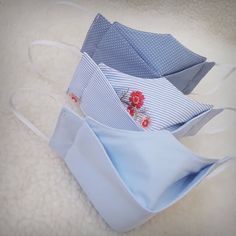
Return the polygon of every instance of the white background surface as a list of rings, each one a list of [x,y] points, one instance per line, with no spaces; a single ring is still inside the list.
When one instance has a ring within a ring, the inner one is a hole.
[[[48,78],[41,78],[33,70],[28,59],[27,48],[31,41],[38,39],[58,40],[73,44],[80,48],[89,26],[97,12],[101,12],[111,21],[118,21],[131,27],[142,30],[165,33],[171,33],[186,46],[198,53],[218,62],[236,64],[236,15],[236,1],[154,1],[148,0],[126,1],[102,0],[76,1],[84,10],[67,6],[57,5],[51,0],[0,0],[0,117],[0,235],[51,235],[117,235],[103,221],[88,201],[81,189],[70,174],[65,165],[47,146],[44,142],[21,124],[11,113],[8,102],[9,96],[15,89],[22,87],[30,87],[36,91],[18,93],[15,100],[16,106],[47,134],[51,133],[60,107],[47,96],[40,95],[39,91],[54,93],[60,102],[65,102],[65,91],[79,58],[68,52],[45,47],[35,47],[33,51],[34,59],[39,69]],[[236,178],[236,166],[232,165],[227,170],[213,178],[203,182],[185,198],[170,208],[153,218],[146,224],[126,234],[129,235],[179,235],[183,236],[208,235],[217,235],[232,236],[236,234],[236,190],[235,186]],[[220,157],[225,155],[236,156],[235,142],[236,138],[235,127],[218,135],[211,136],[203,135],[181,140],[196,153],[209,157]],[[198,99],[219,106],[236,106],[235,91],[236,87],[235,80],[236,73],[230,79],[226,81],[218,92],[209,97],[198,97]],[[209,90],[217,79],[217,71],[212,71],[199,85],[196,91],[200,92]],[[227,112],[211,123],[215,127],[235,121],[235,115]]]

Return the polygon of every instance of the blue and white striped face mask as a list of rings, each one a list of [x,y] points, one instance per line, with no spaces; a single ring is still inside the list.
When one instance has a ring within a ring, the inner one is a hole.
[[[82,48],[80,52],[85,52],[98,64],[103,63],[121,72],[138,77],[147,78],[157,78],[165,76],[171,83],[181,91],[186,94],[190,93],[200,81],[216,63],[210,62],[206,62],[206,58],[195,53],[186,48],[171,35],[169,34],[163,34],[151,33],[135,30],[116,22],[112,24],[108,21],[99,13],[94,20],[88,32]]]
[[[80,100],[80,107],[84,113],[102,123],[114,128],[133,130],[169,130],[178,137],[196,134],[200,128],[216,115],[224,109],[213,109],[212,105],[203,104],[189,98],[183,94],[170,83],[167,79],[163,77],[156,80],[150,79],[146,79],[130,76],[113,69],[103,64],[98,65],[86,54],[84,54],[76,70],[73,78],[68,89],[68,93],[75,101]],[[132,99],[138,99],[137,105]]]

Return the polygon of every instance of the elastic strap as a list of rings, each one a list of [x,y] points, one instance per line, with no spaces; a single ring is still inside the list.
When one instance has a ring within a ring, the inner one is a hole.
[[[32,42],[31,42],[29,46],[28,47],[28,55],[29,61],[35,71],[40,77],[48,79],[50,79],[46,77],[48,76],[43,75],[35,64],[32,55],[32,47],[37,45],[41,45],[46,46],[53,47],[65,50],[67,50],[72,53],[78,56],[81,54],[80,49],[77,47],[71,44],[66,43],[58,41],[42,40],[37,40]]]
[[[20,112],[17,110],[15,105],[14,104],[14,99],[16,95],[19,91],[36,91],[38,94],[39,92],[40,91],[34,89],[28,88],[22,88],[15,90],[11,95],[9,101],[10,108],[16,117],[27,127],[34,133],[48,143],[50,138],[41,131],[28,119]],[[40,93],[45,94],[50,97],[57,102],[56,98],[52,95],[47,93],[43,93],[41,91]]]
[[[229,130],[233,128],[236,128],[236,123],[234,122],[228,124],[224,127],[215,128],[209,131],[202,131],[198,132],[195,136],[197,135],[201,135],[205,134],[212,135],[224,132],[225,131]],[[232,107],[224,107],[220,108],[217,109],[223,109],[224,111],[226,110],[234,112],[236,112],[236,108]]]
[[[224,163],[219,167],[207,176],[207,179],[210,179],[218,175],[223,172],[227,169],[234,164],[235,164],[236,158],[234,157],[227,157],[223,159],[228,160],[224,162],[226,163]]]
[[[59,5],[64,5],[73,7],[86,12],[89,13],[90,13],[90,9],[89,11],[87,8],[80,5],[76,3],[67,1],[59,1],[55,3]]]
[[[204,96],[208,96],[213,94],[217,92],[221,87],[224,81],[229,78],[232,73],[235,72],[236,68],[236,66],[234,65],[229,64],[225,64],[217,63],[216,66],[222,66],[227,67],[222,76],[217,78],[219,79],[217,80],[219,80],[214,87],[207,92],[205,93],[191,93],[191,95],[198,96],[200,95]]]
[[[50,46],[62,49],[68,50],[73,53],[77,55],[80,55],[81,53],[79,49],[76,46],[72,45],[62,42],[57,41],[41,40],[36,40],[38,41],[33,41],[30,45],[28,52],[30,62],[35,70],[41,77],[45,77],[46,79],[46,76],[42,75],[40,71],[36,66],[33,61],[31,53],[31,47],[35,45],[41,45]],[[212,94],[220,88],[224,80],[225,80],[235,71],[236,67],[231,65],[227,65],[230,69],[225,72],[224,74],[220,79],[220,83],[218,83],[216,87],[210,91],[205,94],[205,95],[209,95]],[[235,127],[236,124],[232,123],[234,124],[230,124],[225,127],[220,128],[209,131],[200,132],[196,135],[209,134],[215,134],[223,132],[233,127]],[[236,112],[236,108],[230,107],[223,107],[222,109],[231,111]],[[192,95],[200,95],[196,93]],[[216,64],[219,65],[221,64]]]
[[[32,42],[31,42],[28,48],[28,56],[30,63],[36,72],[40,77],[49,79],[44,75],[42,74],[35,64],[32,55],[32,47],[37,45],[41,45],[46,46],[53,47],[65,50],[67,50],[72,53],[76,55],[76,56],[80,56],[81,54],[80,50],[77,46],[63,42],[59,41],[43,40],[37,40]],[[207,92],[205,93],[195,93],[193,92],[189,95],[198,96],[208,96],[213,94],[219,90],[225,80],[229,78],[232,73],[236,70],[236,66],[235,65],[225,64],[219,64],[219,63],[215,65],[218,66],[224,66],[228,67],[223,74],[223,76],[219,77],[219,82],[217,82],[215,86]]]

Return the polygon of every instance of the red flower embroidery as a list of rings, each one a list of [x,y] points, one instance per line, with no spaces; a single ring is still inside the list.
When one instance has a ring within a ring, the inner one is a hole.
[[[144,117],[141,122],[142,127],[144,128],[148,128],[150,124],[150,118],[148,117]]]
[[[134,116],[135,112],[135,110],[133,106],[129,105],[127,108],[127,110],[132,117]]]
[[[142,92],[138,91],[133,91],[130,95],[129,100],[133,106],[134,106],[139,109],[140,108],[143,106],[144,102],[144,94],[143,96]]]
[[[69,95],[74,102],[77,103],[78,101],[78,97],[72,93],[70,94]]]
[[[144,102],[145,97],[141,91],[134,91],[130,93],[128,88],[127,91],[125,91],[121,94],[120,99],[122,103],[123,103],[131,117],[144,128],[148,128],[150,126],[151,122],[151,121],[150,117],[146,115],[146,110],[147,109],[143,108]]]

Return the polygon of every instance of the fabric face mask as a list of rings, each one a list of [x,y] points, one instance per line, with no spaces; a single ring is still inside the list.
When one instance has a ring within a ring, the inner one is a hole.
[[[68,167],[85,192],[92,203],[107,223],[114,229],[118,231],[127,231],[147,221],[149,218],[173,204],[184,196],[195,186],[219,165],[227,161],[228,158],[220,160],[208,160],[194,155],[177,141],[168,131],[152,132],[141,132],[118,130],[107,127],[89,118],[82,121],[78,116],[67,109],[63,109],[51,140],[50,145],[65,161]]]
[[[185,47],[170,34],[161,34],[145,32],[132,29],[116,22],[112,24],[99,13],[95,18],[88,32],[82,48],[80,52],[85,52],[98,64],[103,63],[121,72],[138,77],[147,78],[157,78],[165,76],[173,85],[185,94],[189,94],[214,65],[214,62],[206,62],[206,58],[199,55],[191,51]]]
[[[195,155],[180,143],[167,131],[142,132],[121,130],[108,127],[88,117],[83,119],[74,112],[68,108],[64,107],[61,111],[53,134],[50,140],[38,129],[17,111],[13,110],[19,119],[35,133],[48,141],[51,148],[64,160],[72,174],[81,186],[89,199],[100,214],[113,230],[122,231],[127,231],[145,222],[154,215],[170,206],[182,198],[190,191],[210,173],[220,165],[227,162],[230,158],[227,157],[220,160],[210,159],[206,159]]]
[[[80,106],[84,113],[102,123],[114,128],[133,130],[161,130],[165,129],[171,131],[175,136],[179,137],[196,134],[200,128],[216,115],[224,109],[213,109],[213,105],[202,104],[189,98],[183,94],[177,89],[165,78],[159,78],[158,80],[146,79],[135,77],[121,73],[103,64],[98,65],[85,53],[76,70],[68,90],[69,95],[76,101],[80,100]],[[131,104],[129,97],[137,91],[141,92],[143,97],[142,107],[138,108],[134,106],[130,107],[135,110],[135,114],[129,109]],[[122,97],[126,92],[128,96],[124,100]]]

